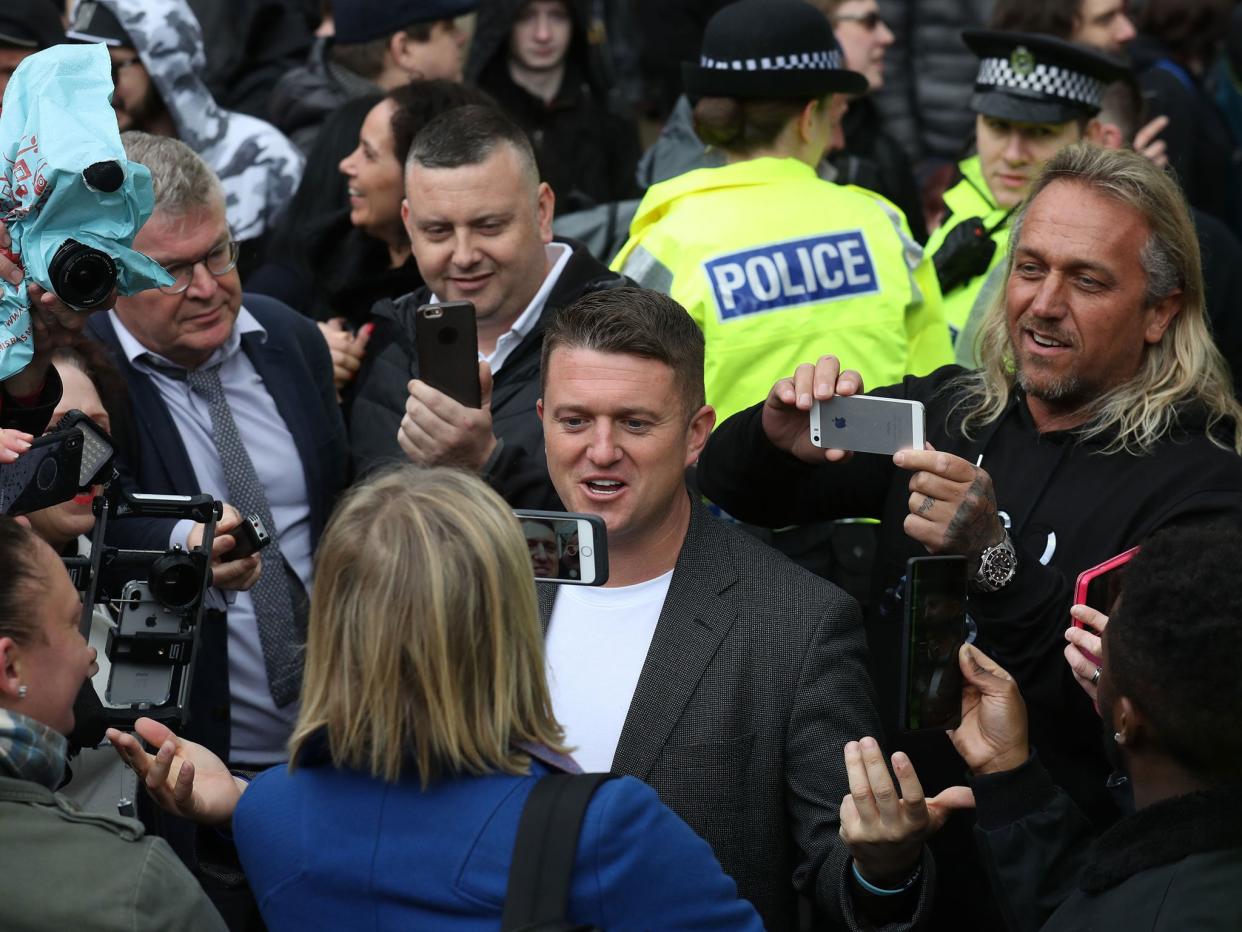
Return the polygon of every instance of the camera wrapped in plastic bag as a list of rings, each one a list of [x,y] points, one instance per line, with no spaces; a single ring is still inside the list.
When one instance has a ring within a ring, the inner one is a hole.
[[[0,111],[0,215],[12,239],[10,257],[23,266],[27,279],[56,294],[66,305],[85,311],[108,306],[114,293],[129,294],[172,282],[159,264],[131,248],[135,235],[152,213],[154,202],[148,169],[126,160],[110,98],[113,89],[109,54],[101,45],[60,45],[31,56],[20,63],[6,89]],[[0,281],[0,380],[23,370],[33,355],[28,295],[25,287]]]

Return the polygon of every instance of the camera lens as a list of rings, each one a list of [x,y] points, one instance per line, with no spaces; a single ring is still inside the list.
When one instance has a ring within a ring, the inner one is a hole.
[[[59,466],[54,456],[47,456],[42,460],[37,469],[35,479],[37,488],[41,492],[46,492],[55,484],[59,471]]]
[[[161,604],[174,611],[182,611],[193,606],[198,599],[202,580],[202,570],[195,560],[183,551],[169,551],[156,559],[152,564],[148,576],[148,584],[152,594]]]
[[[49,274],[53,290],[66,304],[81,310],[89,310],[101,307],[107,303],[117,282],[117,271],[115,263],[107,254],[68,238],[57,250],[49,266]]]

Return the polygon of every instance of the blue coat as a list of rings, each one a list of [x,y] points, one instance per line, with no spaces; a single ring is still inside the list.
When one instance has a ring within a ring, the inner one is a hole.
[[[463,776],[436,781],[423,791],[415,774],[391,785],[362,772],[313,765],[293,772],[276,767],[259,775],[243,795],[233,818],[234,837],[248,880],[270,931],[336,928],[356,930],[405,929],[461,932],[498,929],[519,817],[536,779],[552,770],[536,760],[531,775]],[[722,871],[709,846],[660,801],[652,789],[630,776],[601,784],[587,808],[580,837],[570,898],[570,920],[618,932],[629,929],[696,930],[762,930],[752,905],[737,898],[736,884]]]

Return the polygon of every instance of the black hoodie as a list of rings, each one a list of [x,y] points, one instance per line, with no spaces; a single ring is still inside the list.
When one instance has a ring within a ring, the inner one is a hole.
[[[509,37],[519,13],[529,0],[486,0],[480,5],[465,78],[493,96],[505,111],[528,132],[534,147],[543,180],[549,183],[556,196],[556,214],[566,213],[637,196],[640,192],[634,176],[640,149],[636,125],[610,111],[600,61],[607,55],[606,48],[588,42],[587,18],[580,0],[564,0],[570,12],[573,30],[561,85],[550,104],[538,99],[513,81],[507,68]]]
[[[1191,407],[1182,412],[1177,428],[1148,455],[1104,454],[1105,439],[1083,441],[1075,431],[1038,432],[1021,394],[997,421],[968,438],[962,435],[953,378],[965,370],[952,366],[869,393],[921,401],[925,405],[927,438],[934,448],[980,464],[993,480],[999,511],[1008,516],[1018,559],[1018,576],[998,593],[971,593],[968,610],[978,627],[978,645],[1015,677],[1028,707],[1031,740],[1054,779],[1099,826],[1113,822],[1119,814],[1105,787],[1111,768],[1103,753],[1100,718],[1062,657],[1077,574],[1137,545],[1159,528],[1187,522],[1242,521],[1242,457],[1213,443],[1206,434],[1204,417]],[[713,435],[699,463],[697,475],[702,492],[739,520],[771,527],[863,516],[882,519],[866,624],[873,675],[884,725],[894,730],[901,664],[901,582],[909,557],[926,555],[927,549],[904,534],[903,521],[909,513],[910,475],[886,457],[858,453],[847,463],[810,467],[774,447],[763,434],[760,404],[727,420]],[[967,823],[953,819],[933,842],[939,882],[957,895],[989,897],[978,864]],[[908,751],[928,796],[963,780],[963,765],[943,734],[892,735],[886,749]]]

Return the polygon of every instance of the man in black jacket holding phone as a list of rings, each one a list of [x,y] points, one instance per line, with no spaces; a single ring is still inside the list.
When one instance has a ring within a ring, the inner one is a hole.
[[[1242,465],[1237,434],[1242,418],[1226,368],[1208,330],[1194,228],[1177,185],[1137,153],[1073,145],[1048,162],[1012,235],[1006,290],[982,323],[980,370],[949,367],[872,393],[923,402],[931,451],[902,451],[891,461],[864,454],[842,463],[842,453],[811,447],[807,417],[812,400],[862,391],[859,377],[828,357],[776,385],[765,402],[730,419],[717,430],[699,463],[699,483],[706,494],[740,520],[771,525],[859,516],[882,518],[867,635],[884,724],[895,724],[901,605],[895,598],[908,557],[930,553],[964,554],[978,573],[968,603],[981,647],[1013,674],[1029,704],[1032,739],[1052,776],[1099,825],[1118,817],[1104,786],[1110,769],[1100,746],[1097,717],[1061,660],[1076,576],[1168,525],[1242,519]],[[940,902],[971,902],[973,839],[952,822],[933,843],[940,869]],[[940,735],[907,737],[902,741],[930,794],[958,781],[960,767]],[[952,915],[948,928],[997,927],[998,922]]]
[[[579,243],[552,238],[551,225],[555,197],[549,185],[540,182],[533,152],[525,134],[509,117],[491,107],[469,106],[450,111],[429,123],[415,138],[407,162],[403,216],[426,287],[393,301],[380,302],[374,311],[376,325],[358,381],[351,416],[351,449],[358,472],[405,459],[424,465],[459,465],[475,470],[515,507],[559,509],[561,505],[547,473],[542,429],[534,407],[539,395],[539,361],[544,328],[550,316],[585,293],[616,286],[626,281],[600,264]],[[449,301],[470,301],[475,307],[482,407],[464,405],[420,380],[414,321],[418,306]]]

